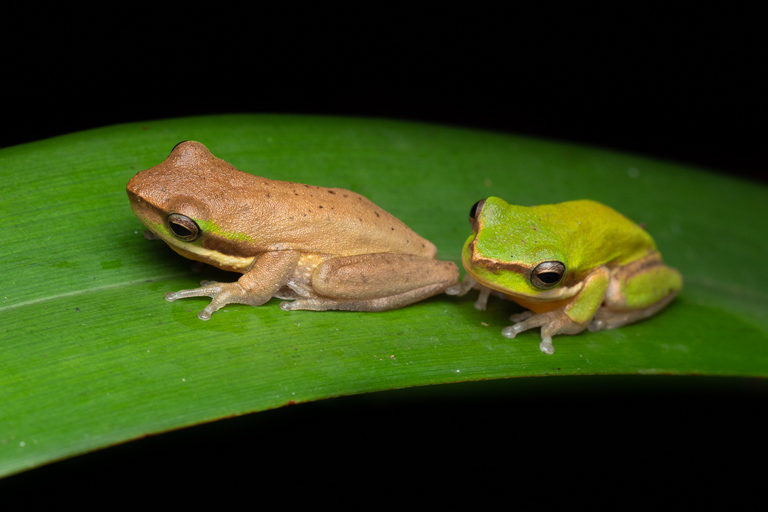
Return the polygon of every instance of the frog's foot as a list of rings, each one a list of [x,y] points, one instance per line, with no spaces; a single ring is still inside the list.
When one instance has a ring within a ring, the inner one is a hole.
[[[542,352],[549,355],[554,354],[555,350],[552,341],[552,337],[548,336],[542,335],[542,340],[539,347]],[[515,325],[507,327],[502,330],[502,335],[508,338],[514,338],[517,333],[521,332],[527,329],[524,327],[518,329],[522,324],[520,323]]]
[[[509,326],[502,330],[502,336],[509,338],[513,338],[519,333],[532,328],[541,327],[541,337],[540,350],[546,354],[553,354],[555,351],[552,341],[553,336],[559,334],[575,334],[584,330],[585,326],[575,322],[568,317],[563,310],[555,310],[549,312],[538,314],[528,311],[510,316],[510,320],[517,322],[515,325]]]
[[[526,311],[513,316],[509,318],[514,322],[518,322],[514,325],[503,328],[500,334],[506,338],[513,338],[522,332],[533,328],[542,326],[549,320],[542,318],[547,314],[541,315],[534,315],[532,311]],[[546,354],[555,354],[555,348],[552,344],[552,336],[544,334],[544,328],[542,327],[541,342],[539,345],[539,349]]]
[[[212,281],[201,281],[201,287],[193,289],[167,293],[163,296],[167,301],[172,302],[178,299],[193,297],[201,297],[205,296],[214,299],[204,309],[197,314],[198,318],[205,321],[210,319],[212,314],[228,304],[233,303],[249,304],[257,306],[263,304],[265,300],[259,302],[259,298],[255,297],[247,292],[238,282],[227,283],[223,283]]]
[[[193,297],[210,297],[212,302],[196,315],[202,320],[209,320],[212,314],[228,304],[235,303],[259,306],[265,303],[275,295],[284,291],[291,298],[295,295],[285,287],[299,260],[300,252],[287,250],[264,253],[258,257],[251,268],[239,278],[237,282],[223,283],[212,281],[201,281],[201,287],[193,289],[166,293],[165,299],[172,302],[178,299]]]
[[[521,313],[511,315],[509,319],[516,324],[502,329],[502,336],[509,338],[514,338],[519,333],[529,329],[539,327],[551,321],[548,317],[549,313],[536,315],[531,311],[525,311]]]
[[[525,322],[521,322],[512,326],[508,326],[502,330],[502,335],[508,338],[514,338],[518,333],[531,328],[526,326]],[[551,336],[546,336],[542,334],[542,340],[539,347],[542,352],[549,355],[554,354],[555,350],[553,345]]]

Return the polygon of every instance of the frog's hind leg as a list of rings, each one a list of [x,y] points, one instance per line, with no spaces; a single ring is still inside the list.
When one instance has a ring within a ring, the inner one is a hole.
[[[283,302],[279,305],[284,311],[301,310],[312,310],[317,311],[336,310],[370,312],[391,310],[406,306],[433,296],[444,291],[445,285],[437,284],[420,288],[392,296],[370,299],[359,300],[351,299],[335,299],[320,297],[309,299],[299,299],[292,302]]]
[[[314,271],[310,283],[303,283],[296,280],[289,281],[288,285],[299,296],[293,303],[282,303],[281,308],[285,310],[309,309],[314,310],[383,311],[402,307],[435,295],[458,283],[459,272],[455,263],[430,259],[413,255],[389,254],[384,253],[333,258],[323,261]]]
[[[615,271],[605,295],[603,303],[588,326],[589,331],[596,331],[615,328],[645,319],[658,313],[672,301],[682,287],[682,277],[679,271],[662,263],[659,253],[654,252],[647,257]]]
[[[588,326],[589,331],[596,331],[616,328],[648,318],[656,314],[669,304],[678,293],[674,292],[648,307],[636,310],[614,310],[604,306],[600,308],[593,319]]]

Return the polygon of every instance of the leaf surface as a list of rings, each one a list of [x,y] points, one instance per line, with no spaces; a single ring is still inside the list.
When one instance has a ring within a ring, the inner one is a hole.
[[[0,264],[0,476],[143,436],[226,417],[336,396],[431,384],[543,375],[664,374],[765,377],[768,372],[768,273],[763,270],[768,248],[768,192],[765,186],[638,156],[502,134],[395,121],[293,116],[237,115],[166,120],[107,127],[0,150],[0,221],[3,227]],[[525,206],[587,197],[608,204],[645,227],[653,235],[667,263],[683,271],[685,290],[665,311],[647,321],[614,330],[555,338],[556,354],[547,357],[538,350],[539,332],[525,332],[512,341],[499,335],[515,305],[492,298],[487,312],[474,310],[475,291],[461,298],[443,295],[399,310],[380,313],[281,311],[275,299],[259,308],[230,304],[205,323],[195,317],[209,299],[162,300],[164,292],[194,287],[200,279],[232,281],[238,277],[206,266],[200,274],[162,242],[144,240],[142,227],[129,208],[124,186],[135,173],[163,161],[180,140],[197,140],[239,169],[273,179],[351,189],[366,196],[438,246],[440,258],[460,263],[461,246],[470,232],[466,217],[473,203],[492,194]]]

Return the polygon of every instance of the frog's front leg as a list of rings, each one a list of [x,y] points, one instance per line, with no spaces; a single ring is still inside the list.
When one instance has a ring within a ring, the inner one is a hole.
[[[227,304],[236,303],[258,306],[263,304],[276,294],[288,281],[300,258],[300,252],[287,250],[262,253],[255,260],[250,269],[243,274],[237,282],[227,283],[222,283],[203,281],[200,288],[165,293],[165,300],[174,301],[181,298],[204,296],[211,297],[212,301],[204,310],[198,313],[198,318],[205,320],[210,319],[211,314]]]
[[[628,265],[617,268],[612,273],[602,306],[589,324],[589,331],[595,331],[615,328],[650,317],[660,311],[675,297],[682,287],[682,276],[676,269],[663,264],[659,252],[653,252],[647,256]]]
[[[513,315],[510,319],[514,321],[521,320],[517,323],[502,330],[502,335],[508,338],[513,338],[519,333],[532,328],[541,327],[541,337],[540,350],[547,354],[554,354],[554,348],[552,341],[552,337],[559,334],[576,334],[583,331],[595,315],[604,299],[605,293],[609,285],[610,273],[606,267],[602,266],[592,271],[586,278],[583,286],[575,296],[564,306],[546,312],[534,314],[525,313],[517,315]]]
[[[308,296],[309,288],[303,283],[289,281],[288,286],[294,289],[300,298],[292,302],[283,302],[280,307],[285,310],[314,310],[383,311],[399,308],[435,295],[458,283],[459,272],[455,263],[429,259],[412,255],[382,253],[350,256],[327,259],[316,267],[311,277],[311,290],[314,296]]]

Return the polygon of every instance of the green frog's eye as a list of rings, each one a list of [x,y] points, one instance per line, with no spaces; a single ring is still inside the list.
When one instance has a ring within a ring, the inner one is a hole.
[[[531,275],[530,281],[533,286],[539,289],[549,289],[554,287],[560,283],[565,273],[566,269],[565,265],[561,262],[557,261],[547,261],[539,264],[535,267]]]
[[[476,222],[477,218],[480,214],[486,201],[487,200],[483,199],[475,203],[472,207],[469,214],[469,221],[471,226],[474,226],[475,222]]]
[[[199,236],[200,230],[198,226],[191,218],[177,213],[173,213],[168,216],[167,221],[168,227],[175,237],[183,241],[193,241]]]

